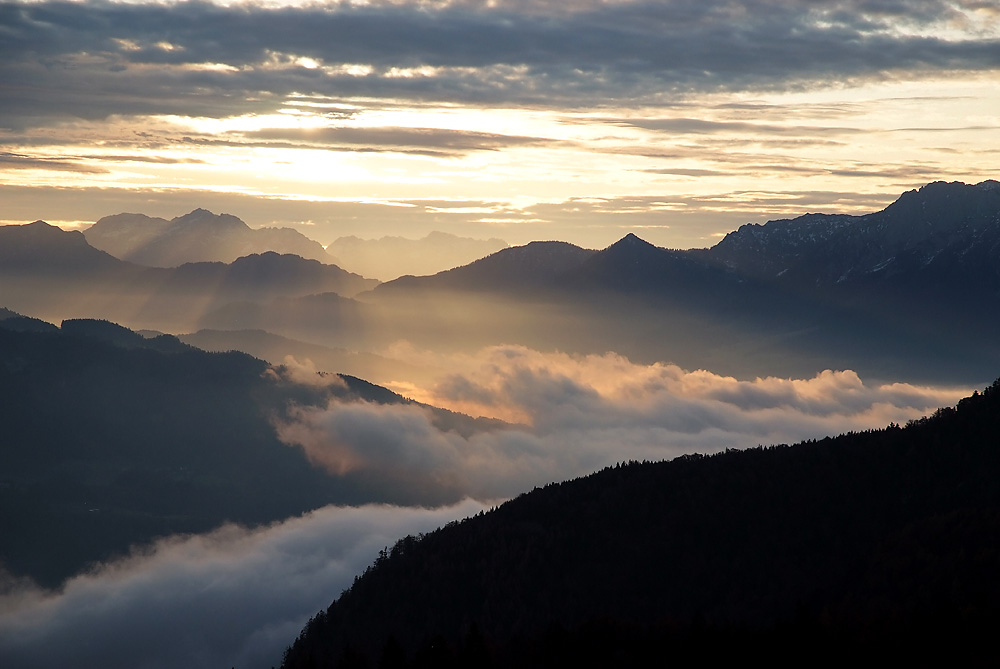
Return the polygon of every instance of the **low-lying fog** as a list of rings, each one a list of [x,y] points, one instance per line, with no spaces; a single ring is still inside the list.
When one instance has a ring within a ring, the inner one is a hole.
[[[300,408],[275,426],[283,440],[332,473],[367,472],[374,486],[402,480],[415,490],[463,501],[439,508],[368,506],[351,508],[329,507],[255,531],[227,525],[208,535],[170,538],[68,581],[59,591],[48,592],[8,579],[0,599],[0,653],[4,667],[102,666],[106,669],[177,667],[268,667],[274,665],[311,615],[328,605],[387,546],[403,536],[431,530],[537,486],[582,475],[621,461],[670,459],[680,454],[783,443],[905,422],[954,403],[972,389],[867,383],[853,371],[822,371],[811,378],[739,380],[703,370],[686,370],[670,364],[639,365],[617,354],[577,356],[513,346],[490,347],[473,354],[442,355],[400,344],[394,354],[443,371],[431,384],[400,380],[396,390],[429,404],[510,421],[510,426],[464,436],[437,428],[421,406],[333,402],[324,407]],[[299,372],[307,383],[309,364],[304,361]]]

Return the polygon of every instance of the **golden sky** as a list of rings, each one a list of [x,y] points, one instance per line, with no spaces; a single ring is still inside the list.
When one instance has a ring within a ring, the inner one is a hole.
[[[904,191],[937,180],[976,182],[1000,176],[1000,9],[995,1],[830,0],[483,1],[376,0],[328,3],[290,2],[2,2],[0,12],[0,222],[18,223],[41,219],[72,228],[124,210],[171,218],[198,207],[235,214],[252,226],[293,226],[325,244],[342,235],[419,237],[435,230],[520,244],[535,239],[560,239],[591,247],[604,247],[631,231],[658,245],[679,248],[709,246],[738,225],[812,212],[865,213],[882,208]]]

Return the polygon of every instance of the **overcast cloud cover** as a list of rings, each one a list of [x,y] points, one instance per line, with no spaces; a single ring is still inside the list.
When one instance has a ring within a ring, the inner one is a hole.
[[[287,95],[358,96],[395,99],[600,107],[610,101],[669,102],[682,92],[801,86],[907,73],[918,76],[957,70],[991,71],[1000,65],[999,12],[995,3],[971,0],[750,0],[719,2],[672,0],[668,2],[344,2],[286,7],[233,3],[229,8],[206,2],[132,4],[104,2],[3,3],[0,12],[5,36],[0,48],[4,86],[17,95],[4,95],[0,110],[6,123],[27,127],[52,114],[97,119],[110,114],[183,114],[222,117],[237,112],[276,109]]]

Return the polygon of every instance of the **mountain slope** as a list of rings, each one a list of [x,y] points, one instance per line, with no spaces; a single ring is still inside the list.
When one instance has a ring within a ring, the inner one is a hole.
[[[0,226],[0,295],[7,308],[56,321],[71,318],[102,317],[135,327],[172,331],[195,330],[202,314],[232,302],[251,300],[265,302],[282,297],[295,298],[317,293],[335,292],[344,295],[352,295],[373,288],[378,282],[345,271],[338,267],[293,255],[268,252],[243,256],[230,263],[212,262],[190,263],[174,268],[152,268],[129,263],[91,246],[81,233],[65,231],[40,221],[26,226]]]
[[[139,214],[122,213],[102,218],[83,233],[94,247],[104,250],[121,259],[143,265],[157,267],[175,267],[186,263],[201,262],[219,262],[230,263],[242,256],[270,251],[331,263],[333,259],[320,244],[289,228],[270,228],[252,229],[237,217],[229,214],[215,214],[202,208],[168,221]]]
[[[177,335],[181,341],[207,351],[221,352],[239,350],[274,364],[283,364],[289,356],[300,363],[311,363],[320,370],[335,370],[339,373],[367,379],[375,383],[388,383],[398,378],[419,379],[427,383],[432,381],[430,372],[406,362],[373,354],[309,343],[289,338],[260,329],[203,329],[192,333]],[[4,322],[0,320],[0,327],[4,327]]]
[[[53,586],[92,563],[125,553],[130,547],[172,534],[206,532],[228,521],[252,525],[284,519],[330,503],[415,502],[404,488],[374,472],[349,472],[337,476],[311,465],[303,451],[280,441],[274,422],[301,407],[326,407],[329,402],[413,403],[388,390],[353,377],[309,374],[309,378],[238,352],[207,353],[167,335],[147,339],[112,322],[89,320],[64,321],[61,328],[7,329],[0,320],[0,406],[4,406],[0,455],[0,570]],[[496,428],[499,424],[424,406],[436,428],[465,434]]]
[[[353,666],[349,660],[395,657],[418,667],[432,653],[441,665],[474,651],[481,666],[562,666],[581,653],[586,666],[631,666],[651,651],[680,660],[691,650],[691,660],[728,648],[735,660],[753,650],[773,657],[793,647],[811,653],[824,648],[816,660],[834,667],[858,652],[891,650],[898,655],[927,663],[939,651],[954,659],[956,637],[967,643],[960,649],[980,661],[996,659],[990,626],[1000,619],[1000,484],[1000,380],[984,391],[903,428],[897,426],[792,446],[728,452],[710,457],[688,456],[664,463],[628,463],[581,479],[537,489],[484,514],[421,537],[400,540],[326,610],[315,617],[287,652],[283,668]],[[926,635],[928,624],[942,636]]]
[[[981,272],[983,260],[1000,258],[1000,183],[992,180],[974,184],[936,182],[903,194],[884,210],[863,216],[837,216],[810,214],[791,220],[772,221],[762,225],[748,224],[729,234],[704,255],[745,275],[779,278],[783,281],[824,285],[849,283],[877,277],[891,277],[900,273],[913,274],[951,271],[949,266],[961,261],[970,276]],[[994,266],[993,280],[1000,279]]]
[[[91,246],[83,234],[77,231],[64,231],[43,221],[36,221],[31,224],[0,226],[0,275],[9,276],[29,272],[35,275],[45,273],[57,278],[69,275],[90,275],[119,270],[127,265],[111,255]]]
[[[712,248],[682,251],[658,248],[630,234],[604,250],[588,252],[574,247],[557,256],[555,242],[508,249],[461,268],[429,277],[406,277],[383,285],[362,298],[387,308],[389,331],[406,331],[423,346],[481,346],[519,341],[535,347],[581,353],[615,351],[642,362],[670,361],[689,369],[703,367],[741,377],[764,375],[808,375],[825,368],[851,368],[868,377],[943,383],[984,383],[983,371],[1000,366],[1000,344],[994,334],[1000,326],[1000,189],[994,181],[977,185],[934,183],[902,196],[885,210],[864,216],[810,214],[793,220],[743,226]],[[422,333],[449,332],[447,341]]]
[[[424,290],[487,291],[492,292],[521,291],[547,288],[552,281],[567,271],[578,266],[595,252],[565,242],[551,241],[536,241],[523,246],[506,248],[469,264],[432,275],[420,277],[406,276],[380,285],[376,290],[378,296],[392,295],[407,291]]]

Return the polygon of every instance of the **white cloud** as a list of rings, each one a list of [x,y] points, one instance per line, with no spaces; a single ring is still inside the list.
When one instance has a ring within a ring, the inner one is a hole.
[[[619,461],[669,459],[682,454],[783,443],[906,422],[958,401],[969,389],[941,389],[904,384],[868,385],[853,371],[824,371],[809,379],[760,378],[745,382],[703,370],[689,371],[668,364],[638,365],[615,353],[583,356],[540,352],[519,346],[489,347],[474,355],[441,356],[398,346],[392,352],[424,365],[455,370],[428,389],[408,385],[409,394],[438,407],[518,421],[521,426],[480,432],[467,437],[437,428],[429,411],[416,406],[332,401],[328,406],[299,408],[277,428],[283,441],[302,447],[312,461],[339,475],[363,472],[371,485],[386,485],[405,480],[412,490],[486,499],[513,495],[537,485],[582,475]]]
[[[371,489],[405,487],[413,500],[465,500],[437,509],[374,506],[324,509],[256,531],[229,525],[207,535],[170,538],[132,556],[71,579],[57,592],[41,591],[24,584],[0,583],[0,655],[5,669],[96,666],[108,669],[263,667],[274,666],[310,616],[327,605],[385,548],[404,535],[428,531],[531,487],[584,474],[621,460],[663,460],[685,453],[786,442],[905,421],[953,403],[968,391],[898,384],[869,385],[851,371],[825,371],[809,379],[761,378],[747,381],[667,364],[640,365],[613,353],[583,356],[541,352],[518,346],[491,347],[474,354],[444,356],[399,345],[394,351],[429,366],[452,370],[435,384],[413,390],[442,405],[519,416],[524,425],[463,435],[442,428],[431,412],[421,406],[331,402],[327,407],[295,408],[278,428],[286,442],[303,448],[314,461]],[[309,367],[291,366],[285,371],[313,383]]]
[[[263,668],[279,665],[283,651],[301,630],[308,618],[327,606],[379,553],[404,535],[430,531],[450,521],[477,513],[483,505],[465,500],[457,505],[433,509],[369,506],[353,508],[328,507],[257,531],[229,525],[207,535],[173,537],[122,560],[69,580],[59,592],[47,592],[20,585],[0,596],[0,658],[5,669],[92,667],[105,669],[218,668],[224,667]]]

